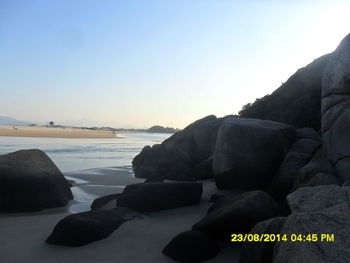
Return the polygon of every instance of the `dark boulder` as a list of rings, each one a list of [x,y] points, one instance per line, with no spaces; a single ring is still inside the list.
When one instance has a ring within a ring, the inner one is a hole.
[[[350,127],[350,41],[350,34],[348,34],[341,42],[335,51],[331,55],[328,63],[324,71],[323,77],[322,94],[322,133],[324,149],[327,158],[336,168],[338,176],[344,181],[350,178],[349,169],[350,171],[350,147],[347,146],[350,144],[350,137],[348,131]]]
[[[307,138],[302,138],[298,137],[301,138],[295,142],[289,152],[285,157],[283,162],[274,177],[268,191],[274,198],[278,199],[285,198],[292,189],[295,181],[299,174],[300,169],[304,167],[310,160],[321,144],[320,140],[316,140]],[[312,129],[303,131],[303,136],[308,136],[307,132],[312,133]],[[298,133],[299,137],[301,134],[299,131]],[[315,135],[315,139],[321,139],[317,138]]]
[[[195,166],[192,172],[192,176],[191,177],[196,179],[197,180],[204,180],[213,178],[212,163],[213,157],[212,159],[212,156],[207,159],[201,162]]]
[[[295,139],[296,132],[294,127],[285,124],[276,122],[251,119],[235,118],[229,118],[224,121],[219,130],[215,151],[213,157],[213,171],[216,183],[219,188],[232,189],[252,190],[257,189],[266,189],[269,185],[274,175],[280,166],[286,154],[289,150]]]
[[[273,263],[299,262],[303,263],[314,262],[347,262],[350,255],[350,243],[349,234],[350,217],[349,210],[350,210],[349,201],[350,187],[341,187],[333,185],[321,186],[301,188],[287,196],[290,207],[293,213],[288,217],[281,231],[281,235],[285,234],[289,237],[294,234],[301,234],[302,240],[310,240],[315,234],[317,240],[302,242],[278,242],[274,248]]]
[[[216,118],[215,116],[211,115],[197,121],[188,126],[183,130],[176,133],[160,144],[151,147],[149,146],[144,147],[140,154],[135,157],[132,163],[136,178],[137,177],[145,178],[154,177],[160,177],[173,180],[194,180],[196,175],[206,177],[210,176],[210,173],[198,174],[198,170],[203,171],[201,167],[197,167],[202,163],[206,168],[211,162],[203,163],[206,160],[211,156],[214,150],[218,131],[221,124],[225,118]],[[198,168],[194,171],[196,167]]]
[[[60,171],[48,156],[41,150],[34,149],[32,150],[22,150],[0,156],[0,212],[19,212],[36,211],[44,209],[65,206],[73,196],[67,181]]]
[[[181,233],[171,240],[163,250],[163,254],[171,258],[176,261],[180,262],[189,263],[197,263],[210,260],[216,256],[219,252],[219,248],[216,242],[212,240],[209,236],[201,232],[195,231],[187,231],[182,233]]]
[[[117,198],[117,207],[125,207],[144,212],[153,212],[187,206],[196,205],[200,202],[203,189],[202,183],[190,182],[167,182],[163,183],[143,183],[127,185],[122,193]]]
[[[301,182],[298,186],[298,188],[305,187],[312,187],[322,185],[340,185],[340,181],[339,180],[336,176],[329,174],[322,173],[318,173],[312,177],[308,180],[304,182]]]
[[[322,150],[321,149],[317,151],[316,151],[311,160],[305,165],[300,169],[298,174],[294,181],[291,191],[294,191],[299,188],[307,185],[308,184],[313,185],[312,181],[315,183],[319,181],[321,184],[322,178],[320,176],[321,173],[321,176],[326,174],[334,177],[340,184],[342,181],[340,177],[339,180],[337,176],[336,175],[336,171],[333,165],[328,161],[324,155]],[[318,179],[314,180],[312,178],[318,174]],[[319,179],[321,180],[321,181],[318,180]]]
[[[271,196],[264,192],[260,191],[251,191],[240,195],[228,203],[224,202],[219,206],[214,209],[205,217],[197,223],[193,225],[192,230],[204,232],[213,237],[223,238],[228,240],[231,234],[238,233],[248,233],[254,225],[260,222],[277,216],[277,206]]]
[[[246,105],[239,113],[240,117],[271,120],[286,123],[300,128],[305,127],[311,127],[318,131],[320,130],[321,122],[321,97],[322,75],[325,67],[328,62],[330,55],[328,54],[315,60],[308,65],[300,69],[276,90],[272,94],[256,100],[254,103]]]
[[[138,213],[126,208],[117,208],[113,209],[100,211],[91,211],[69,215],[58,222],[50,236],[47,238],[46,243],[56,245],[77,247],[75,246],[82,246],[105,238],[109,236],[125,222],[136,217]]]
[[[91,205],[91,210],[101,210],[105,208],[108,204],[112,203],[113,208],[117,207],[116,206],[116,201],[118,196],[120,196],[120,194],[112,194],[104,196],[95,199]]]
[[[244,191],[238,190],[234,191],[233,191],[229,194],[225,195],[213,195],[211,198],[211,199],[214,203],[212,206],[211,205],[207,211],[208,214],[217,209],[217,208],[221,208],[235,201],[238,197],[244,193]],[[216,196],[216,198],[214,197]]]
[[[253,235],[257,234],[260,238],[263,234],[264,236],[263,241],[247,242],[243,243],[239,260],[239,263],[263,263],[272,262],[273,252],[274,247],[275,247],[277,239],[273,239],[276,241],[272,242],[273,238],[271,234],[273,235],[280,234],[282,228],[286,220],[286,217],[277,217],[259,223],[253,227],[249,234]],[[267,240],[264,240],[267,235]]]

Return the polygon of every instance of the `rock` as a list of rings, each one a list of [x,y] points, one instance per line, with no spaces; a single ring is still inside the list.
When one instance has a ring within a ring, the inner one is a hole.
[[[279,200],[285,197],[291,190],[298,174],[300,169],[310,160],[310,156],[306,155],[302,153],[293,152],[289,152],[285,158],[281,166],[277,172],[274,178],[268,191],[273,197]]]
[[[314,155],[310,161],[304,166],[300,169],[298,174],[294,181],[293,187],[292,187],[291,191],[294,191],[300,187],[302,187],[308,184],[308,183],[312,178],[318,174],[326,174],[333,175],[335,178],[336,171],[332,164],[325,158],[321,149],[317,151],[316,151]]]
[[[0,156],[0,212],[23,212],[36,211],[44,209],[65,206],[73,196],[70,187],[65,178],[60,171],[48,156],[43,151],[34,149],[32,150],[22,150]]]
[[[213,210],[205,217],[197,223],[193,225],[192,230],[204,232],[213,237],[225,238],[229,238],[231,234],[238,233],[248,233],[254,225],[260,222],[277,216],[277,207],[271,196],[264,192],[260,191],[251,191],[238,196],[237,198],[232,200],[229,203],[223,202],[222,205]]]
[[[347,213],[349,212],[345,210],[349,208],[348,200],[348,196],[350,192],[350,187],[342,187],[335,185],[322,185],[324,186],[309,187],[301,188],[292,193],[287,196],[288,203],[293,213],[312,213],[329,210],[337,213],[343,211]]]
[[[300,139],[310,139],[315,141],[322,142],[322,138],[319,133],[314,130],[314,129],[306,127],[307,128],[303,128],[297,129],[297,137]]]
[[[69,215],[58,222],[50,236],[47,238],[46,243],[56,245],[77,247],[78,246],[82,246],[105,238],[110,235],[125,222],[136,217],[137,213],[129,209],[123,208],[116,208],[114,209],[99,211],[91,211]]]
[[[191,263],[196,263],[206,261],[211,259],[215,257],[219,252],[219,248],[216,242],[212,240],[209,236],[203,233],[196,231],[188,231],[181,233],[171,240],[163,250],[163,254],[171,258],[176,261],[180,262]]]
[[[273,179],[268,191],[274,198],[279,199],[284,198],[292,189],[301,168],[305,166],[310,160],[315,151],[320,147],[320,142],[314,139],[300,138],[293,145],[289,153],[285,157],[281,165]],[[306,133],[307,131],[304,130],[304,135],[308,136]],[[300,132],[298,135],[300,136]]]
[[[267,242],[261,241],[263,242],[245,242],[243,243],[239,260],[239,263],[261,263],[272,262],[273,250],[277,242]],[[280,234],[282,228],[286,220],[286,217],[276,217],[259,223],[253,227],[249,234],[258,234],[260,238],[260,236],[266,234],[268,235],[273,234]]]
[[[350,137],[347,131],[349,130],[350,124],[350,39],[350,33],[342,41],[335,51],[331,55],[330,59],[324,71],[323,77],[322,94],[322,132],[324,149],[327,157],[336,168],[338,176],[345,180],[350,179],[349,171],[350,167],[350,148],[345,146],[350,144]]]
[[[228,118],[223,123],[219,131],[215,150],[213,158],[213,171],[217,188],[250,190],[259,189],[266,189],[271,182],[273,176],[280,166],[286,154],[294,141],[296,132],[294,128],[288,125],[271,121],[237,118]]]
[[[306,187],[310,187],[322,185],[340,185],[340,182],[338,178],[330,174],[321,173],[317,173],[317,174],[305,181],[299,183],[297,187],[298,188]]]
[[[347,262],[350,255],[350,241],[349,237],[350,233],[348,226],[350,225],[350,216],[349,212],[350,208],[348,199],[350,191],[350,187],[341,187],[333,185],[326,186],[308,187],[298,189],[287,197],[293,214],[288,217],[281,231],[281,235],[285,234],[290,237],[293,234],[301,234],[307,237],[310,234],[317,234],[317,241],[313,242],[278,242],[274,250],[273,261],[275,263],[300,262],[302,263],[313,262]],[[334,241],[328,241],[333,237]]]
[[[153,212],[187,206],[196,205],[200,202],[203,189],[202,183],[190,182],[169,182],[164,183],[143,183],[127,185],[122,194],[117,197],[117,207],[125,207],[144,212]]]
[[[216,195],[216,199],[214,202],[214,204],[208,209],[207,214],[208,214],[217,209],[217,208],[221,208],[226,206],[235,201],[238,197],[244,193],[244,191],[236,190],[227,195]],[[212,197],[213,200],[213,196],[215,200],[215,196],[214,194]]]
[[[104,196],[95,199],[91,205],[91,210],[105,210],[106,206],[108,208],[106,209],[116,208],[116,201],[118,196],[120,196],[120,194],[112,194]]]
[[[318,131],[320,130],[321,116],[321,96],[322,76],[324,69],[328,62],[330,55],[328,54],[317,59],[305,67],[301,68],[276,90],[271,94],[257,100],[252,104],[245,105],[239,113],[240,117],[249,118],[263,119],[281,122],[301,128],[302,127],[310,127]]]
[[[195,166],[192,172],[192,177],[196,179],[197,180],[204,180],[213,178],[212,163],[213,157],[212,159],[212,156]]]
[[[212,202],[216,202],[223,198],[225,198],[225,195],[221,194],[212,194],[209,201]]]
[[[140,154],[135,157],[132,163],[135,174],[136,177],[147,178],[151,176],[154,177],[161,177],[165,179],[178,180],[192,180],[196,179],[192,169],[200,164],[212,155],[215,145],[218,130],[222,122],[226,118],[217,118],[212,115],[196,121],[181,131],[176,133],[159,145],[149,146],[144,147]]]

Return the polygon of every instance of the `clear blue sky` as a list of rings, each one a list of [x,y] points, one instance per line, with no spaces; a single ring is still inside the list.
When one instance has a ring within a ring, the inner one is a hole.
[[[335,49],[339,42],[350,30],[349,10],[350,1],[273,1],[267,0],[245,1],[203,0],[143,1],[33,0],[29,1],[0,0],[0,116],[10,116],[22,120],[41,121],[54,120],[58,122],[65,120],[90,119],[118,127],[130,125],[138,127],[148,127],[155,124],[182,128],[197,119],[210,114],[221,116],[238,112],[241,106],[273,91],[299,68],[316,58]]]

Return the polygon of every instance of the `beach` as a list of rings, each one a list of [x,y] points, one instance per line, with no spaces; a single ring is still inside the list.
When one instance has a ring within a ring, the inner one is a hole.
[[[151,262],[157,263],[175,262],[163,255],[161,251],[170,240],[179,233],[190,229],[192,225],[202,218],[211,204],[208,200],[213,193],[226,193],[216,188],[214,181],[205,181],[202,199],[199,205],[166,210],[159,212],[143,214],[142,217],[125,223],[106,239],[95,242],[85,246],[75,248],[49,245],[44,242],[49,235],[58,221],[71,213],[84,211],[88,210],[93,199],[104,195],[121,192],[125,185],[144,181],[141,179],[135,178],[130,166],[114,167],[90,169],[67,173],[63,173],[67,179],[75,181],[72,191],[74,195],[74,199],[66,208],[50,209],[35,213],[1,214],[0,219],[1,223],[0,240],[1,245],[0,261],[8,263],[26,262],[45,263],[69,263],[73,262],[96,263],[123,262],[138,263]],[[221,249],[220,255],[209,261],[214,263],[225,262],[238,262],[239,248],[232,245],[225,246]]]
[[[116,134],[112,131],[102,130],[92,130],[84,128],[63,127],[29,126],[0,126],[0,136],[4,136],[27,137],[33,137],[56,138],[117,138]]]

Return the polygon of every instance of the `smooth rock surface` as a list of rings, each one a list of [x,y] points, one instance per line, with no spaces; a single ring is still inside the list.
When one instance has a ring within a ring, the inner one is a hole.
[[[65,206],[73,197],[68,183],[60,171],[48,156],[42,150],[33,149],[31,150],[22,150],[0,156],[0,212],[23,212],[36,211],[44,209]]]
[[[285,156],[295,139],[296,129],[286,124],[276,122],[251,119],[235,118],[229,118],[224,121],[219,130],[215,151],[213,157],[213,170],[216,183],[218,188],[229,189],[242,189],[246,190],[265,189],[270,184],[273,177],[280,166]]]
[[[50,236],[47,238],[46,243],[55,245],[68,246],[82,246],[106,238],[111,234],[125,222],[132,219],[137,216],[137,213],[127,208],[117,208],[113,209],[100,211],[91,211],[69,215],[58,222]]]

